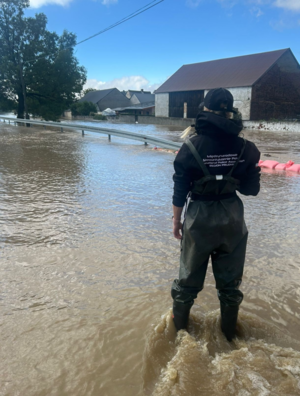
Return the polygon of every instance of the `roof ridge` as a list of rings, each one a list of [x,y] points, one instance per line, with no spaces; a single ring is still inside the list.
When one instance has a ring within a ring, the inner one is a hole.
[[[100,92],[112,90],[117,89],[115,88],[107,88],[105,89],[93,91],[89,91],[92,92]]]
[[[280,59],[291,54],[294,58],[297,64],[299,64],[290,48],[279,50],[220,59],[194,63],[181,66],[176,72],[172,75],[156,90],[155,94],[171,92],[193,91],[216,88],[222,86],[223,88],[246,87],[252,86]]]
[[[203,63],[215,62],[217,61],[233,59],[247,57],[258,55],[268,54],[278,52],[283,52],[283,53],[289,50],[290,50],[290,48],[286,48],[286,49],[275,50],[273,51],[269,51],[257,53],[245,55],[234,56],[232,57],[222,58],[206,61],[200,62],[196,62],[182,65],[182,67],[192,65]]]

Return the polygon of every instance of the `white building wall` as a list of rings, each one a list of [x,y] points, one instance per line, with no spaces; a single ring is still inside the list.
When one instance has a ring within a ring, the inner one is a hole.
[[[64,113],[64,118],[70,120],[72,120],[72,114],[71,110],[66,110]]]
[[[234,107],[238,108],[242,115],[242,119],[245,120],[250,120],[251,101],[252,93],[252,87],[240,87],[238,88],[227,88],[232,94],[234,98]],[[209,90],[205,90],[204,96],[205,94],[205,97]]]
[[[162,93],[160,94],[155,94],[155,116],[158,117],[169,117],[169,94],[167,93]]]

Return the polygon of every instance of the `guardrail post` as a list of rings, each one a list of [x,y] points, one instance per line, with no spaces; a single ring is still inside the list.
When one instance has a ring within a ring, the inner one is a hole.
[[[111,135],[109,133],[108,138],[109,142],[111,142]]]
[[[82,130],[82,136],[84,136],[85,132],[84,134],[84,130]]]

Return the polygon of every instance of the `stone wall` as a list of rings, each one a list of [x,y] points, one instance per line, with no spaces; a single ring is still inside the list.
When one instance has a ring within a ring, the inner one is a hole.
[[[143,116],[138,116],[138,121],[136,121],[140,124],[149,124],[167,126],[174,126],[178,127],[183,130],[195,122],[195,119],[183,119],[172,117],[163,117]],[[129,115],[120,115],[117,120],[118,122],[127,123],[134,123],[136,122],[134,114],[133,116]]]
[[[136,118],[135,115],[122,115],[122,114],[118,116],[116,120],[118,122],[128,124],[126,123],[131,124],[132,124],[136,122]],[[110,120],[110,118],[107,119]]]
[[[161,94],[156,94],[155,97],[155,117],[169,117],[169,94],[167,93],[163,93]]]
[[[63,118],[67,120],[72,120],[73,116],[72,118],[72,114],[71,110],[68,110],[63,113]]]
[[[92,116],[74,116],[73,115],[72,120],[83,120],[90,121],[94,121],[94,117]]]
[[[245,129],[252,129],[264,131],[284,131],[295,132],[300,133],[300,122],[278,122],[256,121],[244,121],[243,123]],[[149,124],[167,126],[175,126],[183,130],[195,122],[195,119],[185,119],[164,117],[138,116],[138,124]],[[119,117],[117,121],[121,123],[135,123],[135,116],[128,116],[124,115]]]

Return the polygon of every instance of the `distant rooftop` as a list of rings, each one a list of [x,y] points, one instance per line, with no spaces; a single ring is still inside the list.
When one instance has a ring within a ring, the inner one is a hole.
[[[79,100],[79,102],[83,102],[83,101],[87,102],[91,102],[95,104],[97,103],[116,88],[110,88],[112,89],[108,89],[95,91],[88,92],[84,97]]]
[[[133,94],[135,95],[140,102],[141,103],[155,102],[155,95],[150,93],[141,93],[139,90],[138,93]]]
[[[151,94],[151,91],[137,90],[126,90],[128,91],[123,91],[127,93],[128,92],[135,94],[135,93],[150,94]]]

